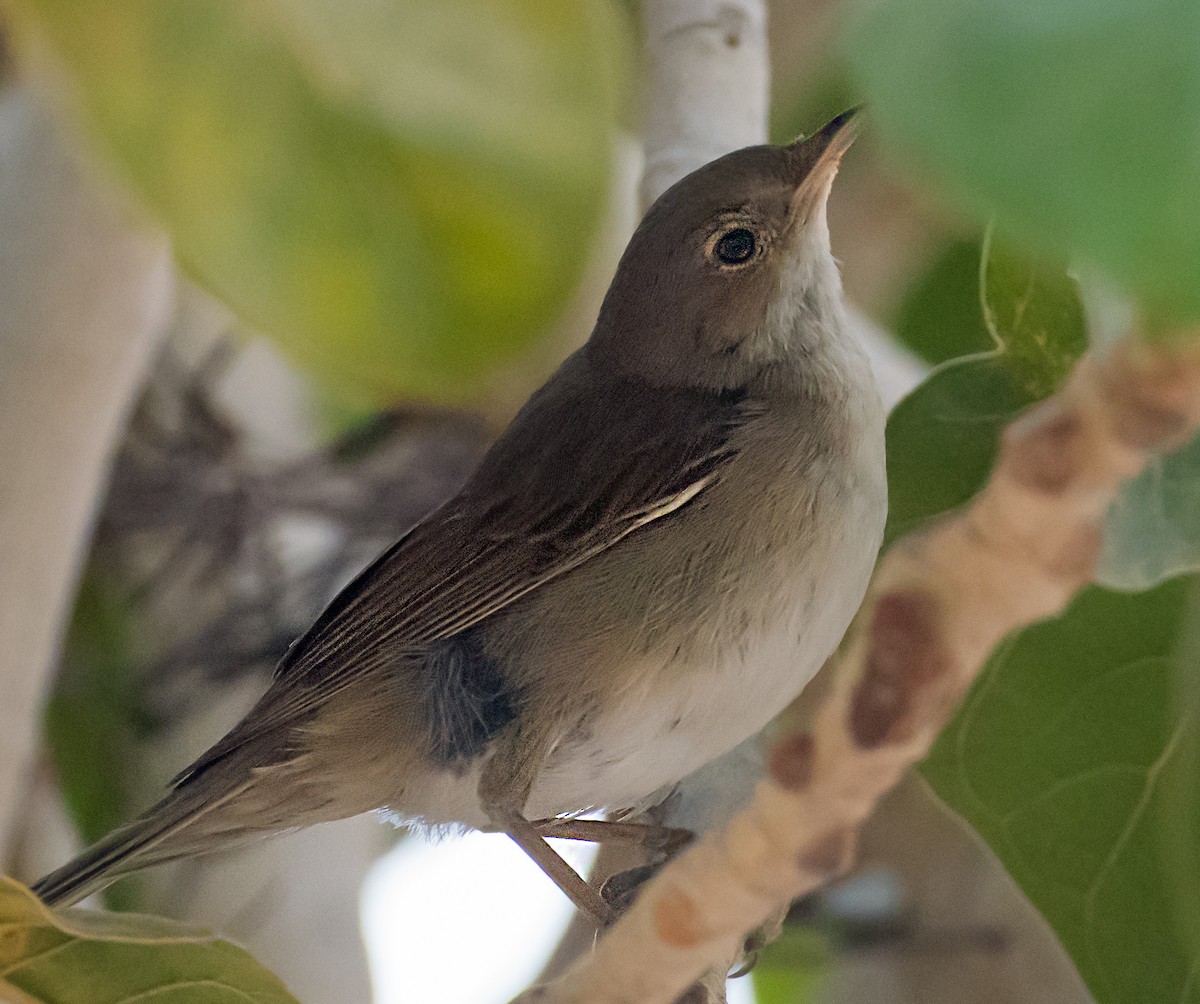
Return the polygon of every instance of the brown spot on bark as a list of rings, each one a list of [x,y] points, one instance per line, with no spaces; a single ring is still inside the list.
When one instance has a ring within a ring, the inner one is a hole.
[[[874,749],[886,742],[910,736],[915,724],[912,718],[920,690],[946,673],[949,660],[941,641],[936,602],[930,594],[916,590],[886,594],[877,601],[870,630],[870,642],[863,674],[852,696],[849,725],[854,740],[861,749]]]
[[[802,851],[797,861],[800,868],[806,873],[831,878],[838,877],[848,872],[854,861],[857,848],[857,829],[844,829],[831,832],[823,836],[815,845]]]
[[[802,733],[789,736],[774,745],[770,753],[768,766],[770,775],[777,784],[789,791],[797,791],[803,788],[810,782],[813,771],[815,751],[815,743],[811,734]]]
[[[1036,413],[1024,422],[1009,427],[1004,434],[1004,447],[1010,458],[1009,469],[1017,482],[1028,489],[1052,496],[1061,494],[1077,476],[1081,460],[1079,445],[1081,440],[1082,422],[1077,412],[1066,411],[1039,422]]]
[[[669,947],[683,949],[692,947],[699,943],[706,935],[694,902],[687,894],[678,889],[668,889],[660,898],[654,906],[654,920],[656,932],[661,942]]]

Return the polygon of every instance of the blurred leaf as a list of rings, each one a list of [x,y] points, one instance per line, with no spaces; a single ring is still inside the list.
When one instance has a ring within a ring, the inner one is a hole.
[[[1184,320],[1200,318],[1200,107],[1200,5],[1191,0],[1099,0],[1082,4],[1075,0],[859,0],[860,15],[850,36],[850,53],[881,133],[915,163],[935,170],[982,213],[995,212],[1039,245],[1099,266],[1159,310]]]
[[[1105,522],[1103,546],[1096,574],[1096,581],[1111,588],[1137,590],[1145,589],[1174,575],[1200,570],[1200,437],[1179,450],[1152,460],[1142,473],[1124,485]]]
[[[963,504],[982,487],[995,461],[1000,431],[1025,407],[1051,392],[1085,347],[1086,333],[1077,287],[1060,267],[1022,257],[997,240],[985,241],[981,298],[987,305],[987,321],[998,348],[993,352],[952,361],[938,368],[890,413],[887,431],[889,510],[885,546],[934,515]]]
[[[948,362],[934,371],[920,386],[898,403],[889,416],[887,426],[888,512],[884,547],[933,516],[963,504],[982,487],[995,461],[1000,431],[1034,400],[1017,382],[1000,353],[991,353]]]
[[[297,1004],[282,983],[241,948],[207,933],[154,917],[76,909],[48,910],[27,889],[11,879],[0,877],[0,1000],[52,1004],[118,1004],[125,1001],[152,999],[156,1004]]]
[[[828,938],[812,928],[787,923],[777,939],[766,946],[750,974],[757,1004],[807,1004],[818,1001],[821,987],[828,969],[830,953]]]
[[[464,400],[489,368],[518,354],[558,312],[577,279],[605,199],[620,38],[614,13],[604,0],[562,5],[541,0],[467,0],[454,4],[318,0],[174,0],[170,3],[147,0],[14,0],[17,27],[32,28],[62,58],[90,130],[168,230],[183,263],[250,322],[275,337],[309,372],[363,404],[385,404],[405,394]]]
[[[136,797],[132,761],[147,728],[141,685],[133,672],[133,652],[128,609],[93,567],[83,577],[64,648],[63,663],[45,711],[46,740],[55,766],[63,799],[85,842],[95,841],[127,819]],[[106,892],[106,899],[113,907],[128,908],[137,902],[134,887],[124,884]]]
[[[926,272],[909,288],[899,307],[891,328],[900,341],[930,363],[937,364],[965,355],[989,351],[996,346],[984,322],[979,293],[980,245],[978,241],[957,240],[943,249]]]
[[[1148,1001],[1200,1002],[1200,941],[1185,934],[1174,901],[1197,891],[1175,889],[1180,874],[1167,852],[1161,822],[1185,809],[1173,800],[1183,793],[1194,810],[1198,790],[1190,759],[1179,756],[1184,739],[1195,732],[1199,708],[1176,701],[1173,676],[1180,669],[1174,647],[1189,614],[1198,582],[1179,578],[1145,594],[1125,595],[1094,588],[1085,591],[1060,618],[1027,629],[997,650],[956,719],[943,733],[922,769],[941,797],[973,824],[1058,934],[1100,1004],[1144,1004]],[[1200,848],[1190,848],[1194,873]]]
[[[1046,397],[1057,387],[1087,346],[1087,331],[1079,288],[1066,271],[1065,264],[1036,259],[1015,252],[1013,248],[996,239],[990,229],[983,246],[980,283],[982,307],[986,328],[1001,350],[1008,367],[1034,398]]]

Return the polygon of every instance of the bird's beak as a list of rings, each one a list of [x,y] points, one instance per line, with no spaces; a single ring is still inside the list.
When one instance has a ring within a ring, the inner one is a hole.
[[[790,222],[803,224],[824,204],[828,196],[842,156],[855,140],[859,130],[861,106],[856,106],[837,116],[816,132],[807,137],[801,137],[787,147],[792,161],[796,187],[791,202]]]

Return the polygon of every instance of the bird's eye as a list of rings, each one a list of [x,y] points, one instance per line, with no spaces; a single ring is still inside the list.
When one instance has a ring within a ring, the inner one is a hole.
[[[716,258],[723,264],[732,265],[742,264],[750,259],[756,251],[756,241],[754,233],[750,230],[743,227],[739,227],[731,230],[722,235],[715,243],[713,250]]]

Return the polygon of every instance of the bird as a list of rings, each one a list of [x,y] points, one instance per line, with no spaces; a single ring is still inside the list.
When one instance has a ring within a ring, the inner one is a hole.
[[[31,887],[49,906],[70,905],[128,873],[262,836],[377,809],[414,828],[466,827],[505,831],[580,906],[605,921],[612,915],[603,898],[546,843],[547,824],[599,810],[621,812],[651,805],[683,778],[758,732],[806,686],[837,646],[863,598],[881,542],[887,505],[882,404],[864,351],[848,319],[825,211],[834,176],[859,127],[856,108],[792,143],[747,147],[719,157],[678,181],[655,201],[629,239],[588,340],[532,395],[462,487],[352,580],[280,659],[268,689],[241,721],[177,776],[159,802]]]

